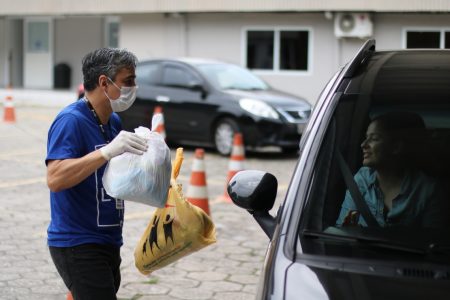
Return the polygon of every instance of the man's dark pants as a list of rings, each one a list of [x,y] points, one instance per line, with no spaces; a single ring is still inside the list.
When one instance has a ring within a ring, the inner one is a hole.
[[[64,248],[54,247],[49,247],[51,256],[54,263],[67,288],[71,291],[72,295],[75,300],[87,300],[91,299],[96,300],[116,300],[116,294],[120,286],[121,277],[120,274],[120,265],[121,261],[120,254],[120,248],[114,246],[94,244],[85,244],[77,246]]]

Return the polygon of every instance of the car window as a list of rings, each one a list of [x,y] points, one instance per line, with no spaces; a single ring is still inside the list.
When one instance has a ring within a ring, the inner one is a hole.
[[[138,65],[136,69],[136,80],[138,85],[153,85],[157,84],[158,80],[158,76],[159,64],[155,63],[148,63],[150,64],[146,64]]]
[[[212,85],[219,89],[229,89],[252,90],[265,90],[269,87],[260,79],[254,75],[248,70],[240,67],[229,64],[204,64],[198,66],[201,73],[210,81]]]
[[[395,254],[401,254],[403,250],[416,253],[428,253],[431,245],[450,245],[450,159],[448,153],[450,146],[450,96],[445,71],[440,73],[424,66],[443,59],[441,64],[446,64],[445,59],[425,53],[426,58],[417,53],[409,57],[395,53],[388,58],[386,54],[374,55],[367,67],[350,80],[343,82],[342,95],[336,95],[336,105],[327,122],[323,122],[324,133],[313,170],[309,195],[304,208],[305,212],[300,232],[307,233],[306,238],[318,233],[328,235],[325,239],[333,237],[336,244],[336,236],[341,237],[342,245],[358,248],[363,244],[364,249],[373,249],[370,243],[377,242],[377,247],[394,249]],[[368,219],[355,199],[358,193],[352,192],[351,182],[353,182],[368,210],[378,225],[370,225]],[[416,69],[408,65],[408,59],[423,60]],[[355,255],[352,251],[340,251],[338,255]],[[350,180],[345,179],[345,166],[350,170]],[[450,260],[450,255],[446,248],[443,259]],[[358,255],[374,256],[361,251]],[[339,155],[344,159],[340,164]]]
[[[198,77],[193,74],[187,70],[178,67],[172,66],[166,66],[163,71],[162,84],[167,86],[184,87],[189,87],[194,83],[198,83],[199,81]]]

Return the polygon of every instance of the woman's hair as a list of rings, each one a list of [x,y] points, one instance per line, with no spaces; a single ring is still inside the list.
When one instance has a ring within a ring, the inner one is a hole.
[[[402,111],[396,112],[391,112],[377,116],[371,120],[372,122],[377,121],[382,128],[388,132],[400,132],[404,133],[410,130],[421,130],[425,129],[425,124],[423,120],[419,115],[415,113]]]
[[[394,111],[396,112],[391,112],[377,116],[370,121],[377,122],[378,125],[392,142],[397,142],[402,144],[401,150],[399,158],[402,162],[412,163],[424,150],[422,148],[426,139],[426,127],[424,121],[418,114],[404,111]]]
[[[89,53],[82,59],[82,69],[84,80],[84,87],[86,91],[92,91],[97,87],[99,76],[104,75],[108,76],[112,80],[114,80],[117,73],[123,68],[132,69],[136,68],[137,59],[134,54],[124,49],[110,48],[100,48]]]

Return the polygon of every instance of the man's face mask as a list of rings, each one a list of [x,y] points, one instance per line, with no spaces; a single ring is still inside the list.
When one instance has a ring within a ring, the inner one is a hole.
[[[121,112],[127,110],[134,102],[136,98],[136,92],[138,87],[137,86],[125,87],[119,88],[108,76],[108,78],[114,86],[120,90],[120,95],[117,99],[113,100],[109,97],[105,90],[104,94],[109,99],[111,106],[113,112]]]

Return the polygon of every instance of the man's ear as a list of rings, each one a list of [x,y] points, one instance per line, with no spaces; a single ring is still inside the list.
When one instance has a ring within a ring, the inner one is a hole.
[[[103,75],[100,75],[98,79],[98,85],[101,87],[106,87],[108,84],[108,80],[107,76]]]

